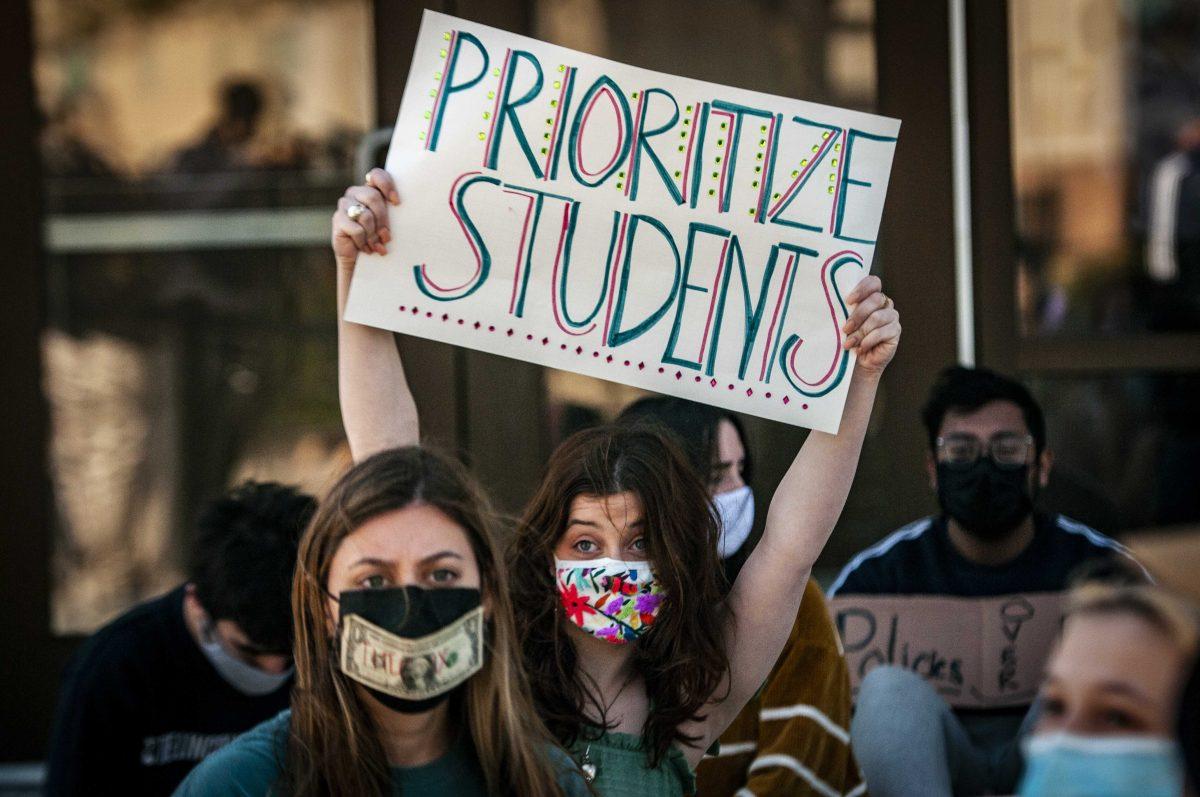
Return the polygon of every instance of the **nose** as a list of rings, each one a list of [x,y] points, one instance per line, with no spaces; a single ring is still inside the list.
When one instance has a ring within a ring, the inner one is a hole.
[[[278,654],[266,654],[264,655],[256,656],[253,663],[255,667],[270,674],[280,674],[289,669],[292,665],[292,658],[290,655]]]
[[[714,495],[733,491],[744,487],[746,484],[737,465],[732,464],[720,474],[720,479],[712,491]]]

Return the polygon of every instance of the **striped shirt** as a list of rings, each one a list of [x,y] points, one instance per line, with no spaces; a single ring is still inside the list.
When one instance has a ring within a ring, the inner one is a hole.
[[[719,754],[703,759],[697,768],[698,794],[707,797],[763,797],[767,795],[791,795],[829,797],[860,796],[866,794],[850,746],[849,731],[851,696],[847,667],[820,588],[810,578],[788,641],[764,686],[720,737]]]

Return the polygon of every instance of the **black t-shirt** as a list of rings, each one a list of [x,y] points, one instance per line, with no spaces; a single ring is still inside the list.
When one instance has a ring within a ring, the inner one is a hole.
[[[1039,514],[1035,514],[1035,535],[1027,548],[1013,560],[1000,566],[987,566],[974,563],[961,556],[949,538],[945,516],[926,518],[904,527],[859,554],[844,568],[826,594],[830,597],[841,594],[940,595],[963,597],[990,597],[1023,592],[1052,592],[1066,589],[1070,575],[1080,564],[1093,558],[1129,554],[1120,543],[1062,515]]]
[[[287,708],[292,682],[263,697],[246,696],[229,685],[210,664],[187,629],[183,615],[184,586],[138,606],[95,633],[72,659],[65,674],[48,761],[47,795],[115,793],[168,796],[199,761],[240,734]]]

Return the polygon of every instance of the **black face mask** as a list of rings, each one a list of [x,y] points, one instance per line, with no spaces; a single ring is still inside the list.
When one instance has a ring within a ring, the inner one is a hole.
[[[338,668],[354,679],[340,661],[343,639],[349,616],[355,615],[384,631],[407,640],[417,640],[443,630],[481,606],[481,590],[469,588],[426,589],[411,586],[392,588],[364,589],[341,592],[339,599],[339,624],[334,655]],[[378,701],[390,709],[404,713],[420,713],[430,710],[446,700],[457,690],[458,685],[424,699],[415,700],[398,697],[363,683],[364,688]],[[482,657],[482,623],[468,623],[463,630],[471,640],[476,655]],[[427,665],[425,673],[413,673],[411,677],[417,681],[430,674]],[[420,656],[412,659],[423,664],[426,657]],[[407,671],[400,676],[406,679],[410,677]]]
[[[1001,468],[989,457],[983,456],[969,467],[955,467],[943,462],[937,464],[938,499],[943,511],[957,522],[965,531],[981,541],[990,542],[999,540],[1012,531],[1030,515],[1033,509],[1033,497],[1028,486],[1030,466],[1024,465],[1017,468]]]

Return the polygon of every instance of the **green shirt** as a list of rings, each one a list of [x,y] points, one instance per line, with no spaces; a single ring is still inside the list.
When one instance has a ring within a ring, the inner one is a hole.
[[[682,751],[673,745],[657,768],[648,768],[646,752],[640,735],[616,732],[605,732],[598,740],[577,740],[570,749],[577,762],[584,764],[590,762],[595,768],[595,777],[591,785],[600,797],[678,797],[695,794],[696,789],[695,775]]]
[[[203,760],[188,776],[175,793],[175,797],[207,797],[214,795],[237,797],[263,797],[271,793],[283,773],[291,710],[285,710],[274,718],[259,725]],[[440,758],[423,766],[391,768],[393,793],[426,797],[487,797],[485,777],[468,737],[464,737]],[[551,758],[562,762],[559,781],[567,797],[581,797],[588,792],[573,764],[560,751]]]

